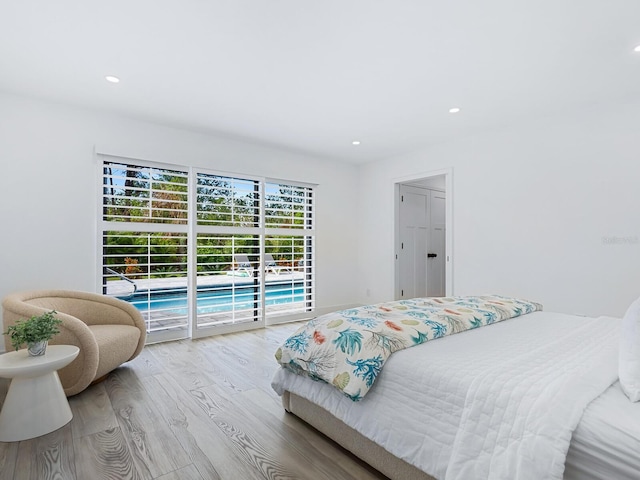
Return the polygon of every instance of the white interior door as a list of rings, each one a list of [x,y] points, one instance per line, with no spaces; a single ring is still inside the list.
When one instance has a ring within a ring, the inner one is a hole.
[[[399,253],[399,298],[406,298],[423,297],[427,295],[427,237],[429,232],[427,215],[429,198],[428,191],[400,184],[399,233],[400,246]]]
[[[445,279],[445,267],[446,269],[445,254],[446,223],[445,210],[446,198],[444,193],[430,189],[429,194],[429,229],[427,245],[428,245],[427,268],[427,296],[432,297],[438,297],[445,296],[446,292]]]
[[[399,218],[398,289],[397,298],[434,297],[446,296],[446,194],[441,191],[400,184],[399,189]]]

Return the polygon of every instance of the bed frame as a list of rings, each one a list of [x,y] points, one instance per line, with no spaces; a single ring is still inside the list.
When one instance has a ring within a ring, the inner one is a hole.
[[[282,396],[282,402],[286,411],[295,415],[336,442],[373,467],[391,479],[414,480],[435,480],[434,478],[410,464],[394,456],[386,450],[362,435],[317,405],[286,390]]]

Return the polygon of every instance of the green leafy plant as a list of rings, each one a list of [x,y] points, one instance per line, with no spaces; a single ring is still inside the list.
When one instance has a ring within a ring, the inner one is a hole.
[[[40,315],[29,318],[30,319],[19,320],[13,325],[9,326],[6,332],[3,332],[4,335],[9,335],[12,346],[17,350],[24,344],[29,344],[37,342],[46,341],[50,340],[55,335],[59,333],[59,326],[63,321],[55,317],[57,312],[53,310]]]

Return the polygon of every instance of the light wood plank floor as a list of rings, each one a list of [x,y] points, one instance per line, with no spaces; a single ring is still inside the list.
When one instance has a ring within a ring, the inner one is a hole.
[[[326,437],[283,410],[279,398],[270,387],[270,380],[277,367],[273,354],[285,338],[297,328],[298,324],[288,324],[264,329],[197,340],[185,340],[147,346],[139,357],[113,372],[102,382],[69,399],[74,419],[63,428],[32,440],[0,444],[0,480],[55,480],[134,479],[187,480],[319,479],[336,480],[386,478],[361,462]],[[6,396],[8,381],[1,379],[0,384],[0,401]]]

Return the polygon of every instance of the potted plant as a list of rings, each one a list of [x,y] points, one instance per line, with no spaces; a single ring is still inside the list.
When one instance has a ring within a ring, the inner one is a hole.
[[[59,332],[58,326],[63,321],[55,317],[57,312],[53,310],[40,315],[34,316],[28,319],[19,320],[13,325],[9,326],[4,335],[9,335],[12,346],[17,350],[26,342],[29,355],[34,356],[42,355],[45,353],[47,344],[50,339]]]

